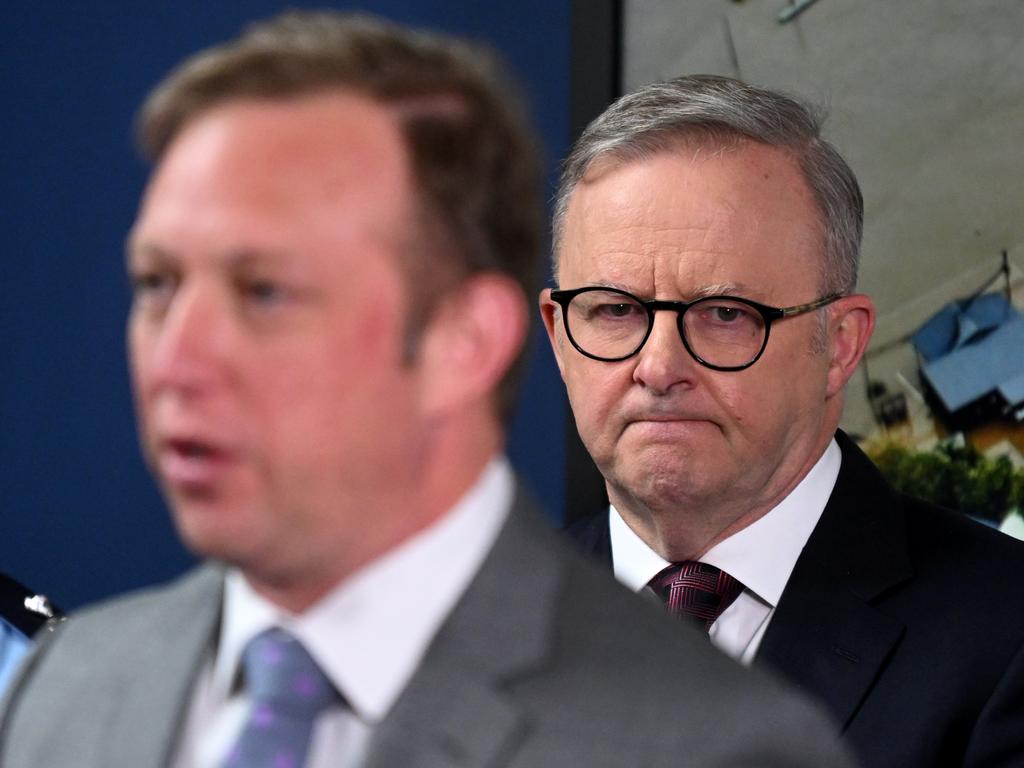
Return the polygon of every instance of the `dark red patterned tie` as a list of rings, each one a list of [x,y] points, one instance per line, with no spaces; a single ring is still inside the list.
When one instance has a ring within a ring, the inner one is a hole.
[[[743,585],[724,571],[705,563],[690,561],[670,564],[649,581],[649,586],[661,597],[669,613],[678,617],[687,616],[701,623],[707,632],[717,618],[727,609],[743,589]]]

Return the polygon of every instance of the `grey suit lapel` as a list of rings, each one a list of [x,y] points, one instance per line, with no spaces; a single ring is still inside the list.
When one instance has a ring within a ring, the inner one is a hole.
[[[843,464],[837,484],[821,518],[798,561],[763,640],[756,662],[768,664],[824,702],[838,721],[846,728],[905,632],[903,623],[879,612],[872,604],[882,593],[913,577],[907,549],[905,523],[898,499],[865,456],[840,432],[837,438],[843,451]]]
[[[190,693],[203,656],[209,648],[219,622],[222,597],[223,576],[219,568],[207,566],[194,574],[178,587],[173,600],[161,601],[162,610],[153,623],[145,626],[145,638],[139,638],[140,647],[127,651],[124,667],[131,677],[117,677],[120,704],[111,717],[108,747],[108,765],[166,766],[172,758]],[[150,644],[160,646],[156,654]]]
[[[526,725],[514,701],[503,690],[504,684],[538,667],[549,650],[562,565],[553,551],[552,536],[520,488],[511,514],[479,573],[431,645],[420,668],[388,717],[377,729],[366,768],[383,768],[413,764],[426,768],[483,766],[505,761],[501,758],[513,750]]]

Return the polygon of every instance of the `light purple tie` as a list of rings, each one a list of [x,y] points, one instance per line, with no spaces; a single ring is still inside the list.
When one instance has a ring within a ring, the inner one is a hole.
[[[245,685],[252,702],[250,714],[236,742],[227,755],[222,768],[303,768],[309,747],[313,724],[320,711],[342,700],[338,693],[300,642],[282,629],[274,628],[259,634],[248,643],[243,655]]]

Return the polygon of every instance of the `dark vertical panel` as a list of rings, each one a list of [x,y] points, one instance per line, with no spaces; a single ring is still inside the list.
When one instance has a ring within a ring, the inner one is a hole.
[[[572,58],[570,88],[570,119],[573,141],[580,134],[589,122],[603,111],[621,92],[622,12],[622,0],[572,0]],[[592,513],[608,505],[604,481],[579,438],[571,411],[566,407],[566,523]]]
[[[572,0],[570,94],[570,121],[572,140],[576,138],[590,121],[604,110],[621,93],[622,17],[622,0]]]

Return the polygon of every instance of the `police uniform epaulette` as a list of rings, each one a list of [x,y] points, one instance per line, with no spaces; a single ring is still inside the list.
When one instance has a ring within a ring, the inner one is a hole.
[[[45,596],[37,594],[5,574],[0,573],[0,617],[26,635],[30,637],[52,620],[59,619],[62,615],[61,611],[51,604]]]

